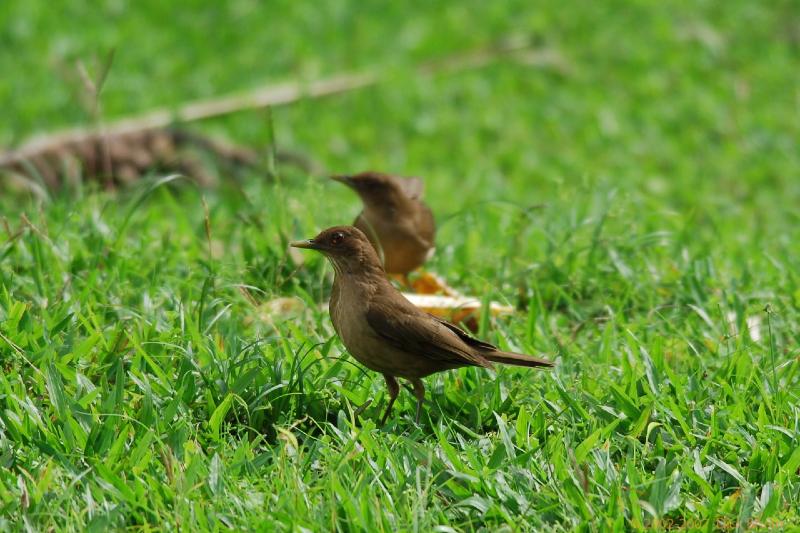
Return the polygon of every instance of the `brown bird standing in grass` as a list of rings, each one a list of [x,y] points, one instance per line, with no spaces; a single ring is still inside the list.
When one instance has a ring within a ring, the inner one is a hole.
[[[422,311],[405,299],[389,282],[374,249],[363,232],[355,227],[342,226],[329,228],[310,240],[292,242],[290,246],[321,251],[330,261],[336,273],[329,308],[334,327],[347,349],[357,360],[370,369],[383,374],[389,390],[389,404],[380,422],[383,426],[399,393],[398,377],[410,380],[417,400],[416,421],[419,421],[425,390],[422,378],[436,372],[467,366],[492,367],[492,362],[532,367],[552,367],[552,362],[526,355],[502,351],[490,344],[473,338],[456,326]]]
[[[434,249],[435,223],[431,210],[422,200],[423,185],[420,179],[412,178],[401,178],[377,172],[365,172],[351,176],[336,176],[331,179],[345,184],[354,190],[361,198],[364,208],[352,224],[364,233],[382,258],[385,271],[390,274],[399,274],[406,280],[407,274],[419,267],[429,258]]]

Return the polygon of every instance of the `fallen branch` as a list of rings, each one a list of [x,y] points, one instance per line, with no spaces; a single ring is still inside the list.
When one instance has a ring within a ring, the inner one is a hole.
[[[307,86],[296,82],[264,87],[251,92],[189,103],[175,110],[159,109],[138,117],[124,119],[105,125],[102,129],[102,135],[107,138],[120,137],[145,131],[166,128],[174,124],[180,124],[224,115],[246,110],[263,108],[295,102],[305,97],[315,98],[359,88],[375,83],[376,78],[369,74],[346,74],[311,83]],[[0,166],[6,166],[31,157],[56,145],[85,142],[99,134],[95,128],[75,128],[32,138],[17,149],[0,156]]]

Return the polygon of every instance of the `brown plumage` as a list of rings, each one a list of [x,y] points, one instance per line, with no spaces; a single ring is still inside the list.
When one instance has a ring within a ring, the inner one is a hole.
[[[364,172],[351,176],[336,176],[332,178],[352,188],[361,198],[363,205],[363,210],[357,217],[353,225],[363,231],[383,261],[384,268],[387,273],[405,275],[419,267],[427,260],[433,251],[435,234],[435,223],[431,210],[422,200],[423,184],[418,178],[401,178],[377,172]]]
[[[327,256],[334,268],[335,278],[329,308],[334,327],[347,349],[357,360],[370,369],[382,373],[388,386],[390,399],[380,424],[385,423],[399,392],[398,377],[411,381],[417,401],[416,421],[419,420],[425,389],[421,379],[433,373],[465,366],[491,367],[493,362],[532,367],[551,367],[552,362],[527,355],[501,351],[489,343],[473,338],[456,326],[422,311],[413,305],[396,290],[387,279],[374,249],[363,232],[351,225],[326,229],[313,239],[290,243],[293,247],[317,250]]]

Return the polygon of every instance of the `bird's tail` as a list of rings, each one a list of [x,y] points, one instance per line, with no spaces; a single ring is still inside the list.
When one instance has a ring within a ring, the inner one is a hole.
[[[529,367],[553,367],[554,363],[548,360],[527,355],[510,352],[505,352],[497,350],[499,351],[491,351],[483,352],[482,355],[491,362]]]

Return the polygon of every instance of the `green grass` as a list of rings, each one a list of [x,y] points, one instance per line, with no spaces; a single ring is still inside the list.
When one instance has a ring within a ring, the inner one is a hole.
[[[429,201],[440,224],[437,254],[428,267],[462,290],[517,306],[515,316],[489,323],[485,337],[507,348],[552,356],[559,364],[552,373],[513,368],[454,371],[427,379],[429,394],[421,426],[413,425],[413,397],[404,390],[388,428],[374,427],[386,400],[382,377],[362,369],[343,351],[323,307],[332,272],[319,256],[290,257],[286,242],[353,219],[359,204],[347,190],[291,168],[280,168],[277,184],[255,174],[204,192],[182,180],[164,184],[157,175],[122,193],[68,189],[43,202],[3,192],[0,204],[0,529],[65,529],[435,530],[786,529],[800,525],[800,375],[800,178],[800,65],[799,12],[794,2],[537,3],[431,2],[406,8],[351,2],[258,4],[244,1],[180,11],[161,2],[107,3],[58,11],[40,2],[11,1],[0,6],[0,81],[0,142],[10,143],[36,131],[89,120],[75,100],[69,65],[116,46],[115,62],[102,96],[108,118],[269,81],[314,77],[357,68],[383,68],[386,81],[375,88],[276,109],[272,116],[278,145],[305,152],[337,173],[372,168],[425,177]],[[414,78],[409,65],[519,34],[561,54],[566,69],[503,61],[486,69],[431,79]],[[202,129],[263,146],[270,132],[263,115],[245,114],[207,122]],[[300,299],[291,314],[271,312],[275,298]],[[370,397],[375,402],[356,423],[351,412]]]

